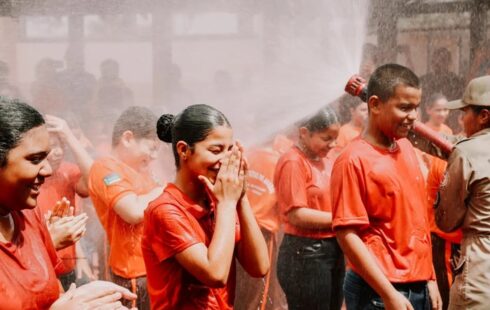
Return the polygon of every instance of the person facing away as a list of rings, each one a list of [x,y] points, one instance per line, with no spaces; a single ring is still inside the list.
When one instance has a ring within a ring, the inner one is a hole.
[[[461,243],[461,254],[455,269],[456,278],[450,292],[449,309],[488,309],[488,301],[490,297],[490,155],[490,76],[483,76],[470,81],[461,100],[452,101],[447,104],[448,109],[459,109],[463,111],[463,125],[467,138],[456,143],[448,159],[446,173],[439,190],[439,200],[436,206],[436,222],[439,228],[447,233],[462,228],[463,236]]]
[[[163,193],[151,203],[145,213],[142,245],[148,280],[148,289],[153,309],[233,309],[235,289],[235,257],[250,275],[256,277],[263,277],[269,270],[269,260],[266,244],[249,203],[245,190],[245,178],[248,170],[241,146],[233,138],[233,131],[226,117],[219,110],[207,105],[191,105],[176,116],[165,114],[160,117],[157,127],[159,139],[172,145],[177,171],[175,181],[168,184]]]
[[[162,188],[153,179],[149,170],[149,165],[156,157],[158,146],[155,124],[157,119],[149,109],[142,107],[130,107],[123,112],[115,123],[112,135],[112,150],[110,155],[94,161],[89,173],[89,194],[101,223],[105,230],[110,248],[110,253],[108,259],[112,281],[122,286],[130,289],[138,295],[137,305],[138,309],[149,309],[149,301],[146,289],[146,272],[141,249],[141,238],[143,231],[143,216],[149,202],[156,198],[162,192]]]
[[[367,127],[361,138],[351,142],[336,160],[333,168],[331,185],[333,216],[333,227],[340,245],[350,263],[351,268],[345,276],[344,292],[347,309],[364,309],[376,307],[393,310],[408,309],[431,309],[441,309],[441,303],[432,263],[430,231],[426,206],[426,196],[424,179],[420,171],[414,150],[410,142],[406,138],[417,117],[417,109],[420,103],[421,93],[418,77],[408,68],[394,64],[387,64],[377,68],[368,82],[368,105],[369,113]]]

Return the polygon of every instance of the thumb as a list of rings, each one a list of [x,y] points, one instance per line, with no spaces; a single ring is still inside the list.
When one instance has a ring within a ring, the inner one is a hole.
[[[73,298],[75,294],[76,288],[76,284],[74,283],[72,283],[69,288],[59,299],[60,300],[67,301]]]
[[[204,183],[207,188],[210,192],[213,192],[214,186],[208,178],[204,176],[200,175],[199,174],[198,179],[203,183]]]

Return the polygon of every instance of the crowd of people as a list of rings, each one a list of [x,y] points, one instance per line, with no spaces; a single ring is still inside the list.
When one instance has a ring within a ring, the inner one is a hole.
[[[369,80],[367,102],[354,97],[341,97],[339,110],[327,105],[260,145],[243,147],[226,115],[211,105],[195,104],[182,107],[178,113],[158,115],[150,107],[134,106],[131,91],[119,80],[117,63],[108,59],[101,64],[102,78],[97,82],[68,51],[66,73],[55,72],[58,64],[46,58],[35,67],[38,80],[32,87],[32,105],[23,103],[16,87],[3,88],[0,105],[0,294],[4,301],[0,309],[335,309],[485,309],[490,292],[490,241],[490,153],[490,76],[475,78],[464,89],[464,81],[449,70],[450,55],[446,48],[434,52],[431,72],[420,78],[409,68],[396,64],[380,64],[371,45],[360,73]],[[441,153],[427,138],[414,135],[412,129],[417,119],[455,144],[450,155]],[[104,112],[94,125],[84,122],[98,106]],[[76,84],[77,91],[67,94],[62,84]],[[87,86],[96,94],[87,98]]]

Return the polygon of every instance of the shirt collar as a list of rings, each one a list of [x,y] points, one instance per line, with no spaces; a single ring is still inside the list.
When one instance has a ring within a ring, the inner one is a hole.
[[[214,209],[214,204],[210,203],[210,209],[204,208],[195,202],[178,188],[175,184],[169,183],[165,189],[165,193],[166,192],[175,199],[176,202],[184,208],[190,213],[197,219],[199,220],[206,216],[210,215]]]

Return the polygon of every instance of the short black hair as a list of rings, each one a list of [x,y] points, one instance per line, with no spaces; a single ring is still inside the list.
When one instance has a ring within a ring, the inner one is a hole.
[[[0,97],[0,167],[4,167],[7,163],[8,153],[19,144],[25,133],[32,129],[40,126],[45,123],[44,119],[38,111],[29,105],[16,99],[11,99],[1,96]]]
[[[393,96],[395,89],[398,85],[403,85],[415,88],[420,89],[420,81],[416,74],[406,67],[396,64],[386,64],[377,68],[370,77],[368,85],[368,98],[374,95],[378,96],[383,103]]]
[[[145,107],[137,106],[133,106],[128,108],[124,111],[122,113],[116,121],[113,129],[112,138],[112,146],[114,147],[118,145],[120,141],[122,134],[126,131],[131,131],[136,139],[157,137],[155,128],[155,124],[157,121],[157,116],[149,109]]]

